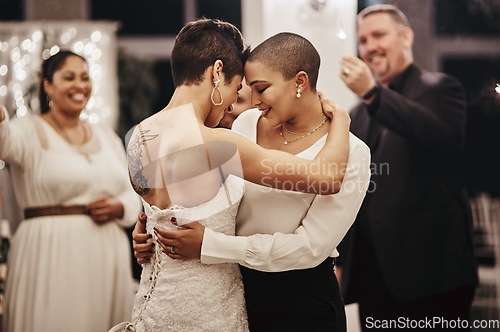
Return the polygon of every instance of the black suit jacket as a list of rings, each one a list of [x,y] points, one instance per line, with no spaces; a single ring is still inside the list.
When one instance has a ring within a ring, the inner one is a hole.
[[[463,88],[457,80],[444,74],[423,71],[412,64],[388,88],[380,87],[378,96],[369,108],[362,102],[351,111],[351,131],[370,146],[372,157],[372,172],[371,185],[351,232],[340,246],[343,268],[343,289],[346,303],[357,302],[350,282],[353,276],[351,250],[359,237],[355,236],[362,226],[369,236],[382,276],[393,295],[402,300],[414,300],[477,282],[477,274],[471,238],[471,222],[469,204],[461,176],[462,160],[460,156],[465,141],[466,105]]]

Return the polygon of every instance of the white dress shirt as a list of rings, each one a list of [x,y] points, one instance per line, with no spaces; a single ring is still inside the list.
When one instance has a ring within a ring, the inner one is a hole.
[[[267,272],[274,272],[315,267],[329,257],[335,257],[339,255],[336,248],[354,221],[365,195],[370,179],[370,151],[366,144],[350,133],[350,146],[349,161],[340,192],[333,195],[318,195],[274,189],[245,181],[245,193],[238,212],[236,223],[236,236],[230,236],[205,228],[201,253],[201,263],[210,264],[235,262],[249,268]],[[261,113],[255,108],[241,114],[233,124],[233,130],[255,142],[257,138],[257,123]],[[311,160],[316,156],[327,140],[325,135],[307,149],[297,154],[298,157]]]

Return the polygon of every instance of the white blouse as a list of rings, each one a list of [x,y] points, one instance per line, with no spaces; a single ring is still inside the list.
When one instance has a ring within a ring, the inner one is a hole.
[[[238,212],[236,236],[230,236],[205,228],[201,254],[201,262],[207,264],[235,262],[252,269],[269,272],[274,272],[315,267],[328,257],[335,257],[339,255],[336,248],[353,223],[366,193],[370,178],[370,151],[366,144],[350,133],[350,149],[348,165],[340,192],[333,195],[318,195],[280,190],[258,185],[245,181],[245,193]],[[233,123],[233,130],[255,142],[257,138],[257,124],[261,113],[255,108],[241,114]],[[296,155],[302,158],[312,160],[326,143],[326,134],[310,147]]]

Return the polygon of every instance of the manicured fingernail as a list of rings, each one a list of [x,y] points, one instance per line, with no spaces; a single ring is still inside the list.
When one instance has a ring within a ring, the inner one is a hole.
[[[171,222],[176,222],[176,217],[171,217],[171,221],[170,219]]]

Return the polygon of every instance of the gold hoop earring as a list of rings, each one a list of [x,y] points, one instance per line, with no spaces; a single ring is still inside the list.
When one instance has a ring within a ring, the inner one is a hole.
[[[51,108],[52,108],[54,104],[50,97],[47,95],[47,103],[50,109]]]
[[[301,96],[301,92],[300,94],[301,90],[300,88],[297,88],[297,91],[296,98],[300,98]]]
[[[217,80],[213,80],[213,82],[215,85],[212,91],[211,96],[211,100],[214,106],[219,106],[223,104],[223,98],[221,93],[218,87],[218,85],[220,81],[218,78]],[[218,92],[221,100],[220,103],[215,103],[214,98],[214,96],[216,89]]]

